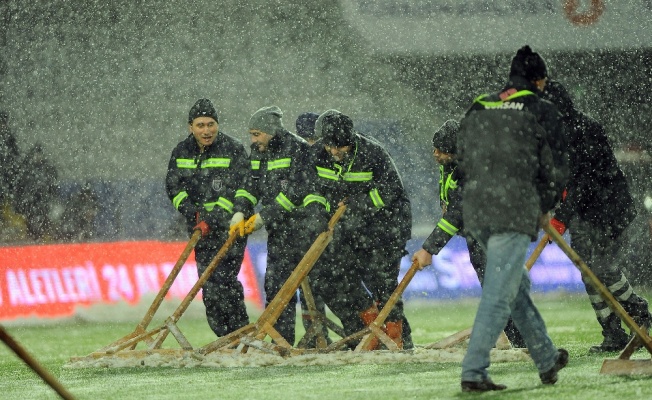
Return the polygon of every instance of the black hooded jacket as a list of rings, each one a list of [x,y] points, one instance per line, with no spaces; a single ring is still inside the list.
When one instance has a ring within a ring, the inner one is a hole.
[[[195,222],[195,213],[200,212],[200,218],[206,221],[211,227],[212,232],[218,230],[224,231],[228,229],[231,216],[233,212],[233,203],[236,191],[242,189],[248,169],[247,155],[244,146],[237,140],[219,131],[214,143],[202,152],[193,135],[188,135],[186,139],[179,143],[172,152],[169,162],[166,178],[166,187],[167,193],[174,206],[186,219],[191,229]]]
[[[352,139],[352,148],[347,159],[337,163],[324,148],[321,139],[313,146],[316,150],[316,166],[319,177],[320,190],[333,206],[346,198],[347,209],[341,222],[343,235],[350,235],[352,240],[374,246],[393,246],[402,248],[410,237],[412,223],[411,206],[400,176],[389,153],[377,141],[354,132]]]
[[[237,193],[235,206],[236,210],[241,210],[244,206],[262,204],[260,214],[268,228],[290,225],[297,221],[301,221],[308,217],[326,219],[326,210],[329,205],[324,197],[316,193],[316,175],[312,158],[310,145],[303,139],[284,129],[278,131],[269,142],[267,151],[261,153],[254,145],[250,157],[250,172],[247,178],[246,191],[242,190]]]
[[[570,143],[570,157],[571,175],[567,187],[567,195],[555,214],[555,218],[564,223],[569,223],[574,215],[597,226],[604,226],[612,238],[617,238],[636,216],[636,209],[625,177],[617,162],[603,126],[584,113],[574,110],[563,118],[568,127]]]
[[[553,104],[539,98],[535,85],[520,77],[514,75],[500,93],[478,97],[461,121],[457,144],[460,167],[464,175],[465,182],[463,192],[464,201],[463,210],[465,228],[473,232],[480,231],[491,233],[520,232],[536,238],[538,216],[553,209],[560,196],[566,182],[568,165],[565,140],[566,136],[561,116]]]

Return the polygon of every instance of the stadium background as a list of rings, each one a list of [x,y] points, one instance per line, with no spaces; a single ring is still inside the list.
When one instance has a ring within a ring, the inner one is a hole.
[[[63,195],[82,182],[90,182],[103,201],[96,227],[99,242],[146,241],[177,241],[185,238],[181,224],[164,193],[163,180],[170,151],[186,134],[186,112],[198,97],[210,97],[219,108],[221,129],[247,142],[246,124],[251,113],[263,105],[276,104],[285,111],[285,125],[291,129],[299,113],[336,108],[352,116],[358,129],[376,136],[394,156],[414,206],[413,248],[427,234],[441,214],[436,201],[436,166],[430,155],[431,134],[446,118],[458,118],[476,95],[501,86],[514,51],[526,43],[544,55],[553,76],[567,83],[579,107],[604,123],[634,190],[640,212],[627,260],[622,260],[638,283],[650,285],[650,214],[643,206],[643,198],[652,192],[651,141],[648,129],[651,123],[652,69],[651,51],[652,1],[610,0],[601,13],[584,25],[572,22],[561,1],[537,0],[494,2],[486,0],[320,1],[195,1],[179,3],[151,0],[123,1],[4,1],[0,1],[0,109],[8,111],[22,150],[41,141],[60,172]],[[587,0],[576,13],[592,13]],[[263,239],[258,236],[252,249]]]

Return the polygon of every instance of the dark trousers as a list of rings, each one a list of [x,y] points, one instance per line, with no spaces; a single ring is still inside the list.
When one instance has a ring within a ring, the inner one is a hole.
[[[223,336],[244,326],[249,323],[244,300],[244,292],[242,284],[238,281],[237,277],[242,265],[246,243],[246,239],[242,238],[236,241],[202,287],[202,296],[205,307],[208,324],[217,336]],[[195,258],[197,263],[198,275],[201,276],[228,238],[228,232],[218,234],[213,233],[206,238],[202,238],[195,248]]]
[[[304,231],[299,230],[302,225],[288,220],[286,224],[276,224],[268,229],[267,253],[267,266],[264,283],[266,298],[266,306],[275,297],[302,259],[312,243],[312,234],[308,234]],[[296,312],[297,298],[294,292],[287,305],[280,315],[274,327],[290,344],[294,346],[295,338]]]
[[[346,336],[365,328],[359,314],[373,305],[373,300],[362,285],[360,271],[352,267],[351,257],[343,250],[337,235],[317,262],[310,275],[313,293],[317,297],[322,298],[328,307],[341,322]]]
[[[635,293],[627,278],[620,267],[622,260],[622,250],[627,240],[627,236],[630,229],[626,229],[616,240],[611,238],[608,231],[605,227],[575,217],[568,225],[571,236],[571,243],[574,249],[595,275],[607,288],[629,314],[636,319],[649,317],[648,305],[647,301]],[[588,279],[582,276],[586,291],[599,322],[604,326],[604,321],[611,319],[614,314]]]

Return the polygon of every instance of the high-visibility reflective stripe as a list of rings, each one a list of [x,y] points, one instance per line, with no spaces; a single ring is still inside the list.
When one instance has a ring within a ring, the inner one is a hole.
[[[172,202],[174,207],[178,210],[181,203],[184,199],[188,197],[188,193],[186,191],[182,191],[173,198]]]
[[[489,95],[486,94],[480,95],[473,101],[486,106],[496,107],[500,106],[503,102],[512,100],[516,98],[528,95],[533,95],[536,94],[528,90],[522,90],[513,94],[502,100],[490,102],[481,100]]]
[[[215,206],[219,206],[228,212],[231,213],[233,212],[233,203],[227,199],[224,198],[220,196],[216,202],[206,203],[203,205],[206,210],[210,212],[214,209]]]
[[[339,176],[337,172],[335,170],[331,170],[326,168],[319,167],[315,167],[317,168],[318,176],[322,177],[323,178],[337,181],[339,180]]]
[[[326,199],[325,197],[311,194],[309,194],[304,198],[303,205],[305,207],[311,203],[316,202],[320,203],[321,204],[325,207],[326,211],[330,211],[330,204]]]
[[[458,188],[457,180],[452,179],[453,173],[445,175],[444,171],[444,167],[440,164],[440,178],[439,182],[440,188],[440,198],[447,206],[449,202],[449,198],[448,194],[449,190],[454,190]]]
[[[197,165],[194,159],[187,159],[177,158],[176,161],[177,168],[180,168],[193,169],[197,167]]]
[[[444,231],[452,236],[456,234],[457,233],[459,229],[443,218],[441,219],[440,219],[437,225],[438,227]]]
[[[385,205],[377,189],[375,188],[369,192],[369,194],[373,203],[375,207],[380,208],[384,207]]]
[[[285,159],[281,159],[269,161],[267,167],[268,171],[270,171],[276,169],[285,168],[289,168],[291,165],[291,158],[283,158]]]
[[[342,175],[343,179],[343,180],[351,182],[371,181],[373,178],[373,173],[371,172],[347,172]]]
[[[251,160],[251,169],[254,170],[259,170],[260,168],[260,161],[258,160]]]
[[[242,189],[238,189],[235,194],[235,198],[242,197],[246,198],[248,200],[254,205],[256,205],[258,201],[257,201],[256,197],[251,194],[246,190]]]
[[[277,196],[275,200],[285,209],[288,211],[292,211],[296,207],[282,192],[277,195]]]
[[[230,165],[231,160],[227,158],[209,158],[201,162],[201,168],[228,168]]]

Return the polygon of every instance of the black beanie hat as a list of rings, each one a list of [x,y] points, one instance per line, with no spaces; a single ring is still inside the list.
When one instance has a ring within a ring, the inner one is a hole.
[[[567,117],[572,115],[575,111],[574,105],[569,93],[561,83],[555,80],[552,80],[547,83],[543,93],[542,98],[550,101],[556,105],[562,116]]]
[[[444,153],[451,154],[456,154],[456,146],[457,134],[459,130],[459,123],[455,120],[450,119],[445,122],[434,134],[432,139],[433,147]]]
[[[512,61],[511,65],[510,76],[521,76],[525,78],[530,82],[542,79],[548,76],[547,68],[544,60],[539,54],[534,52],[527,44],[518,50]]]
[[[188,123],[191,124],[195,118],[202,117],[210,117],[219,123],[218,119],[218,115],[216,110],[213,105],[209,99],[202,98],[197,101],[190,110],[188,119]]]
[[[339,147],[343,147],[352,145],[355,143],[353,125],[352,120],[347,116],[341,113],[325,113],[321,119],[321,128],[323,144],[328,146]]]
[[[297,135],[305,139],[315,139],[317,136],[315,132],[315,123],[319,116],[319,114],[312,112],[307,112],[302,114],[297,118],[296,123],[296,131]]]

